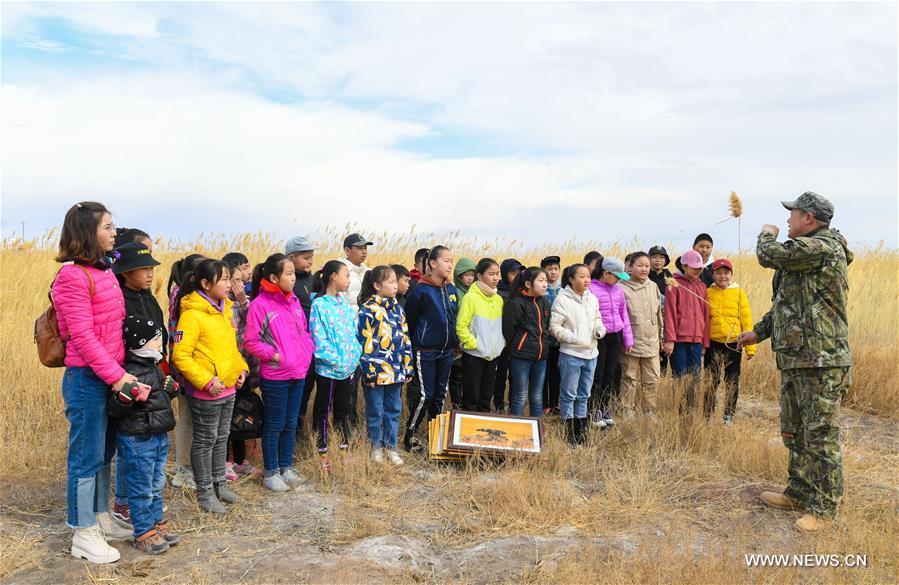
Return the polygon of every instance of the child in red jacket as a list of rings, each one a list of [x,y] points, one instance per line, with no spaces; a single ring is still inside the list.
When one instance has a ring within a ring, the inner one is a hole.
[[[674,285],[666,288],[664,318],[665,322],[663,351],[669,357],[673,377],[678,378],[689,376],[694,380],[686,385],[684,399],[687,406],[692,408],[695,403],[696,391],[700,382],[702,356],[705,350],[710,344],[709,329],[710,317],[709,306],[706,300],[707,286],[699,279],[704,265],[700,254],[694,250],[689,250],[681,256],[684,274],[674,275]]]

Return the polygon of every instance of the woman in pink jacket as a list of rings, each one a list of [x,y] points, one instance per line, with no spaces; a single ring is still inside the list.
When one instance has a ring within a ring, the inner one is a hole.
[[[634,343],[624,292],[619,284],[619,280],[629,280],[630,276],[625,271],[624,263],[616,258],[611,257],[603,259],[591,275],[590,291],[597,298],[606,333],[605,337],[598,342],[598,354],[591,395],[591,423],[600,428],[614,425],[610,407],[617,368],[619,363],[619,355],[622,349],[628,354],[633,347]]]
[[[292,262],[282,253],[270,255],[265,262],[254,267],[252,278],[252,300],[247,318],[244,348],[260,361],[261,386],[264,408],[262,446],[264,465],[264,486],[272,491],[281,492],[303,481],[292,466],[298,419],[306,377],[312,359],[314,348],[302,306],[293,291],[296,276]]]
[[[62,385],[66,416],[69,422],[67,469],[67,525],[75,529],[71,549],[71,555],[96,563],[112,563],[120,558],[119,551],[108,545],[104,537],[130,537],[130,532],[115,526],[109,516],[110,464],[115,451],[115,429],[107,424],[106,405],[110,391],[121,391],[126,383],[137,381],[122,368],[124,349],[122,326],[125,315],[123,295],[106,254],[113,250],[116,231],[109,212],[101,203],[81,202],[69,209],[64,219],[57,261],[63,263],[51,288],[52,301],[57,314],[61,338],[66,341],[65,370]]]

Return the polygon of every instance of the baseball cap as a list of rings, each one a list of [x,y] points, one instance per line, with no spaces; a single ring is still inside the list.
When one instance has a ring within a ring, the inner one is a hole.
[[[782,201],[782,204],[787,210],[800,209],[813,214],[819,221],[829,222],[833,218],[834,212],[834,206],[828,199],[813,192],[809,191],[802,193],[795,201]]]
[[[620,279],[625,281],[630,280],[630,275],[626,273],[624,263],[620,259],[613,257],[608,257],[603,260],[601,266],[603,270],[612,273]]]
[[[308,238],[300,236],[296,236],[288,240],[285,246],[285,254],[289,255],[295,253],[311,251],[315,249],[314,245],[310,242]]]
[[[691,249],[684,252],[681,257],[681,263],[685,266],[690,267],[696,269],[702,269],[704,265],[701,255],[696,251]]]
[[[343,243],[343,247],[346,248],[358,246],[369,246],[374,244],[358,233],[353,233],[346,237]]]
[[[724,267],[733,272],[733,268],[732,264],[729,260],[725,259],[717,259],[711,264],[710,269],[713,272],[718,269]]]

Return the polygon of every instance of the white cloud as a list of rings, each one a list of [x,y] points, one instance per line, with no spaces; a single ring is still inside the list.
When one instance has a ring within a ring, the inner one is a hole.
[[[614,216],[618,233],[650,229],[667,235],[722,219],[728,191],[738,189],[747,205],[746,224],[778,220],[777,200],[811,188],[833,198],[843,219],[854,221],[850,202],[896,206],[896,5],[747,3],[450,4],[160,3],[17,6],[10,20],[4,3],[4,41],[34,35],[33,18],[58,15],[75,29],[105,35],[108,49],[167,73],[46,76],[3,87],[4,213],[35,197],[55,197],[60,205],[90,194],[122,202],[121,209],[141,209],[140,197],[168,203],[191,201],[197,209],[223,199],[256,229],[275,216],[283,224],[320,225],[353,221],[380,228],[417,223],[427,229],[460,228],[480,233],[519,230],[524,210],[563,205],[596,219],[597,233],[612,229],[602,223]],[[450,159],[403,151],[398,144],[407,139],[438,136],[443,130],[487,136],[501,154]],[[896,238],[894,215],[873,226],[853,223],[856,238]],[[305,101],[281,106],[260,96],[286,89],[298,92]],[[566,239],[567,231],[540,230],[543,238]],[[396,201],[393,207],[370,204],[379,197]]]

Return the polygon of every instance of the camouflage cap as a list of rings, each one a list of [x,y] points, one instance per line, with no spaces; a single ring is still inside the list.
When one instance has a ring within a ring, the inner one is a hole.
[[[788,210],[799,209],[813,214],[819,221],[829,222],[833,218],[834,212],[834,206],[828,199],[813,192],[807,190],[794,201],[782,201],[782,205]]]

